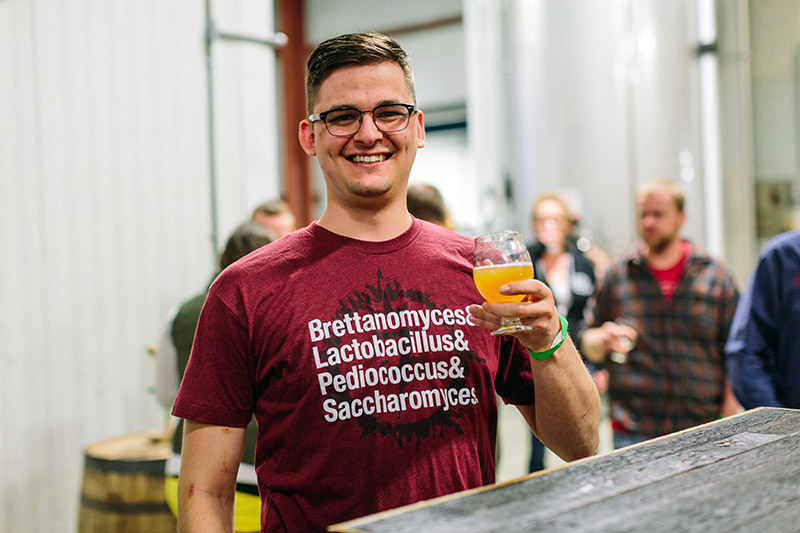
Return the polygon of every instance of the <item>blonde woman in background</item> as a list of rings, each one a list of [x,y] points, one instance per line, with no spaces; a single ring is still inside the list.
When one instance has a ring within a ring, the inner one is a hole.
[[[588,301],[594,292],[595,282],[595,265],[568,240],[573,228],[571,211],[565,201],[554,193],[546,193],[539,196],[532,207],[532,221],[537,241],[529,247],[529,252],[534,263],[534,278],[548,284],[552,292],[558,312],[568,319],[570,335],[575,336],[583,329],[585,320],[584,315]],[[529,468],[532,472],[544,469],[544,445],[532,434],[532,450]]]

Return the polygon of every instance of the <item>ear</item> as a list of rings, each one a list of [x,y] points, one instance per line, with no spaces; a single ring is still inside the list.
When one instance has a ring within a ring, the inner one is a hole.
[[[417,148],[423,148],[425,145],[425,136],[424,119],[422,111],[418,111],[416,114],[417,119]]]
[[[303,150],[310,156],[316,156],[314,125],[309,119],[304,119],[299,123],[298,132],[298,139]]]

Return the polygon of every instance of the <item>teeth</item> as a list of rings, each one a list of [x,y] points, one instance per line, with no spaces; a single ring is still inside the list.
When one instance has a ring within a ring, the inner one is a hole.
[[[381,154],[379,155],[370,155],[366,156],[358,155],[352,157],[352,161],[358,163],[375,163],[380,162],[386,159],[386,154]]]

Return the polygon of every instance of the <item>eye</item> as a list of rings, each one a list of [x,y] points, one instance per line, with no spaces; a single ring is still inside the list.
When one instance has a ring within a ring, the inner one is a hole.
[[[355,110],[338,110],[330,112],[326,115],[326,122],[330,124],[345,124],[353,122],[358,120],[361,114]]]
[[[404,118],[408,115],[408,110],[403,106],[393,105],[391,106],[383,106],[376,109],[374,113],[376,120],[380,120],[389,121]]]

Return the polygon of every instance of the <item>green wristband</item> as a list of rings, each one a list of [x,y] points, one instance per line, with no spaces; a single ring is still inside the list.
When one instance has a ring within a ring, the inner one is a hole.
[[[567,319],[563,315],[559,314],[559,317],[561,325],[561,337],[557,344],[556,344],[547,350],[539,352],[535,352],[528,350],[531,357],[537,360],[542,361],[547,359],[551,356],[561,347],[565,340],[567,335],[568,323]]]

